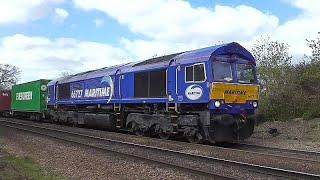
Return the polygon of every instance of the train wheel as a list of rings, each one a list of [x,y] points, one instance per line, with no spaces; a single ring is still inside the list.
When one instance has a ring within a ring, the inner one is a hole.
[[[78,127],[78,122],[76,121],[74,121],[71,123],[72,127]]]
[[[188,141],[188,142],[197,144],[202,142],[203,138],[201,134],[200,133],[196,133],[196,134],[190,136],[186,136],[186,138]]]
[[[159,133],[158,134],[161,139],[165,139],[166,140],[170,138],[170,134],[164,131],[162,130],[164,129],[159,129]]]
[[[133,131],[135,135],[139,136],[143,136],[144,135],[144,131],[142,129],[139,124],[135,123],[134,125],[133,123]]]

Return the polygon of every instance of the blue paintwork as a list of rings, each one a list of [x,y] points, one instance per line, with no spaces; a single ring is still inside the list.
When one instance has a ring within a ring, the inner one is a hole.
[[[241,63],[255,64],[255,60],[250,52],[237,43],[232,43],[209,47],[182,53],[166,61],[151,64],[135,66],[136,63],[132,63],[81,73],[71,76],[51,81],[48,85],[49,87],[49,98],[48,105],[57,105],[94,104],[92,105],[113,103],[122,104],[128,103],[132,104],[151,103],[187,103],[191,104],[198,103],[206,103],[213,112],[221,113],[221,112],[234,114],[239,113],[241,109],[245,109],[249,112],[254,111],[253,107],[247,104],[239,106],[237,105],[222,106],[218,111],[214,106],[212,100],[210,100],[210,90],[211,82],[213,82],[212,59],[219,57],[225,57],[235,55],[239,58]],[[135,72],[139,72],[158,69],[167,69],[167,98],[134,98],[134,76]],[[186,67],[197,63],[202,63],[205,65],[207,78],[206,81],[198,83],[185,83],[185,73]],[[196,100],[191,100],[187,98],[185,92],[188,87],[195,84],[204,91],[201,97]],[[68,99],[61,99],[57,100],[57,90],[60,84],[70,83],[70,94],[72,94],[72,98]],[[97,89],[98,93],[93,93]],[[84,92],[92,92],[92,94]]]

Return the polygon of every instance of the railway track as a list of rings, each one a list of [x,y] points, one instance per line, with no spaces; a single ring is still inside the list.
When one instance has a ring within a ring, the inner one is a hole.
[[[56,139],[89,147],[109,152],[115,153],[119,155],[129,156],[129,157],[133,158],[163,165],[179,170],[193,174],[197,176],[210,178],[221,179],[233,179],[233,178],[216,174],[212,172],[204,171],[200,169],[186,167],[181,165],[176,164],[167,162],[162,160],[158,160],[146,157],[128,153],[123,152],[110,148],[105,147],[100,144],[102,143],[92,142],[86,141],[89,139],[97,141],[101,141],[114,143],[124,144],[130,146],[137,146],[136,144],[132,143],[123,142],[109,139],[77,133],[57,129],[38,126],[23,123],[0,120],[0,125],[11,128],[45,136]],[[149,148],[146,146],[138,146],[144,148]],[[81,138],[80,140],[74,137],[75,136]]]
[[[50,137],[61,140],[79,144],[123,155],[148,161],[184,171],[203,177],[219,179],[224,179],[228,178],[231,179],[240,177],[241,176],[236,177],[228,175],[228,168],[245,173],[253,174],[254,177],[284,179],[320,179],[320,174],[315,174],[284,169],[258,165],[214,157],[210,156],[206,156],[183,152],[170,149],[155,147],[110,139],[89,135],[53,128],[44,127],[40,125],[34,125],[18,122],[4,120],[0,120],[0,125]]]
[[[228,145],[229,148],[234,148],[240,150],[250,151],[259,153],[270,154],[274,154],[278,156],[281,156],[290,158],[294,158],[297,160],[307,160],[312,162],[316,162],[320,163],[320,152],[316,151],[309,151],[290,149],[286,149],[273,147],[261,146],[258,145],[241,143],[242,144],[238,144]]]
[[[320,152],[312,151],[306,151],[290,149],[285,149],[273,147],[269,147],[256,145],[252,144],[225,144],[221,146],[216,147],[221,150],[229,150],[239,154],[246,154],[258,157],[263,157],[268,160],[267,164],[271,165],[275,162],[277,167],[282,168],[293,170],[298,170],[303,169],[303,171],[313,174],[320,174]]]

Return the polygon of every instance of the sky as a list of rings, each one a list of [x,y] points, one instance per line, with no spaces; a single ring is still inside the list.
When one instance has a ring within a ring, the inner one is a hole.
[[[58,77],[64,72],[75,73],[128,62],[144,60],[155,55],[162,55],[205,47],[228,42],[237,42],[250,50],[260,37],[270,36],[274,40],[286,43],[290,46],[290,52],[295,58],[311,52],[306,44],[306,39],[313,39],[317,37],[320,30],[320,0],[270,0],[266,1],[256,0],[192,0],[188,1],[172,0],[76,0],[2,0],[0,8],[0,64],[12,64],[21,69],[20,82],[25,82],[40,79],[53,79]]]

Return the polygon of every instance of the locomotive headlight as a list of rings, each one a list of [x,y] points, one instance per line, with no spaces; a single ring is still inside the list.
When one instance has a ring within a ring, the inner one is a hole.
[[[219,108],[221,105],[220,101],[215,101],[214,106],[215,104],[215,107]]]
[[[258,107],[258,103],[257,102],[253,102],[252,104],[254,108],[257,108]]]

